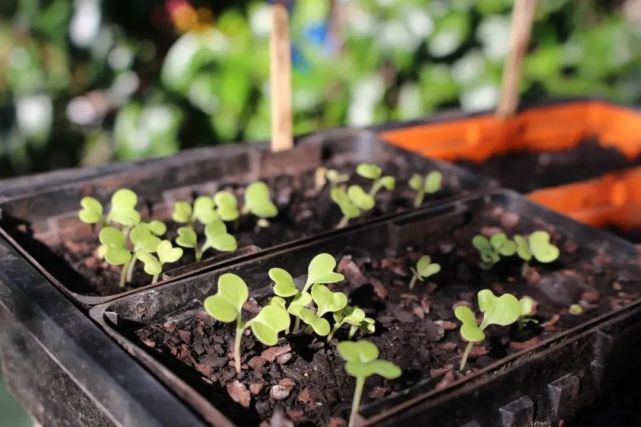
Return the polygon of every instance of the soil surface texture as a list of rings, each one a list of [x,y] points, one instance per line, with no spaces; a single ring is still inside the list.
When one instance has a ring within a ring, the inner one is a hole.
[[[509,355],[526,349],[597,316],[625,306],[641,296],[641,268],[630,261],[613,260],[607,253],[594,253],[535,218],[525,218],[501,208],[487,208],[454,230],[448,230],[416,247],[407,248],[398,253],[369,254],[366,248],[347,247],[334,254],[339,261],[337,270],[345,275],[346,281],[332,287],[347,293],[351,304],[363,308],[376,322],[376,332],[366,337],[378,346],[381,358],[392,361],[402,368],[403,376],[389,382],[374,376],[366,381],[363,405],[378,402],[412,388],[411,393],[444,387],[461,376],[469,375]],[[200,309],[193,308],[130,332],[151,354],[180,375],[235,422],[245,425],[282,425],[284,419],[299,425],[343,425],[348,415],[355,381],[345,373],[343,361],[336,352],[336,343],[347,338],[347,330],[341,330],[331,342],[307,334],[283,337],[275,347],[267,348],[248,335],[244,337],[242,347],[243,373],[236,375],[230,350],[233,340],[233,326],[216,322]],[[465,373],[457,370],[466,343],[458,336],[459,321],[454,317],[453,308],[459,304],[468,304],[478,313],[476,293],[486,287],[498,294],[511,293],[518,297],[529,296],[537,302],[535,312],[523,321],[509,327],[490,326],[486,331],[487,340],[474,346]],[[480,270],[478,253],[470,243],[475,234],[489,235],[501,228],[510,236],[546,229],[561,252],[559,259],[551,264],[532,263],[526,276],[522,275],[522,262],[516,257],[505,259],[488,271]],[[443,267],[438,274],[409,291],[410,269],[422,254],[428,254]],[[267,301],[260,298],[246,303],[244,316],[250,317]],[[582,306],[582,314],[569,314],[569,307],[574,304]],[[270,283],[265,270],[265,283],[254,285],[264,287]]]

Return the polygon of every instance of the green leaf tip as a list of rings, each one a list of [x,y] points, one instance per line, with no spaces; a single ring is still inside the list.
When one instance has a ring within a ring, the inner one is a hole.
[[[81,221],[90,224],[94,224],[100,222],[102,218],[103,214],[103,207],[101,203],[96,199],[92,197],[85,197],[81,200],[80,204],[82,208],[79,212],[78,215]]]
[[[344,280],[344,276],[342,274],[334,272],[334,268],[336,267],[336,261],[334,257],[327,253],[322,253],[315,256],[311,261],[308,267],[308,275],[306,283],[306,287],[312,284],[327,284],[336,283]]]
[[[260,218],[272,218],[278,215],[278,210],[275,204],[271,201],[269,188],[263,181],[257,181],[250,184],[245,191],[245,204],[248,210],[254,215]]]
[[[378,359],[379,355],[379,351],[375,344],[366,340],[356,341],[358,342],[346,341],[337,343],[337,350],[342,358],[346,360],[345,368],[348,374],[355,377],[366,378],[375,374],[383,377],[387,379],[394,379],[400,377],[402,373],[401,369],[393,363],[388,361]]]
[[[373,180],[377,179],[381,176],[382,172],[381,168],[378,165],[370,163],[362,163],[357,165],[356,172],[359,176],[369,179]]]
[[[204,307],[207,313],[216,320],[227,323],[232,322],[237,320],[241,314],[242,307],[248,298],[249,292],[246,284],[242,278],[232,273],[225,273],[220,276],[218,280],[218,290],[216,294],[206,298],[204,302]]]

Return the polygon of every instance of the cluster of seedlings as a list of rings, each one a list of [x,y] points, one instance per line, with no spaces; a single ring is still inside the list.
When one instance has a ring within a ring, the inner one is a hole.
[[[167,225],[157,220],[144,222],[137,208],[138,198],[134,191],[124,188],[118,190],[112,195],[110,209],[107,215],[102,204],[94,197],[85,197],[80,201],[81,209],[78,214],[81,221],[99,228],[99,240],[101,244],[97,252],[98,257],[115,266],[121,266],[120,288],[131,282],[137,261],[143,264],[145,273],[152,277],[152,283],[156,282],[163,270],[163,265],[178,262],[184,254],[183,248],[192,250],[196,261],[200,261],[206,251],[233,252],[237,250],[237,241],[231,231],[243,215],[255,215],[258,227],[269,227],[269,220],[278,216],[278,209],[272,200],[269,187],[263,181],[256,181],[245,187],[243,208],[232,191],[219,191],[212,196],[201,195],[192,202],[178,201],[174,204],[171,219],[179,225],[173,242],[166,238]],[[316,174],[316,185],[319,190],[328,183],[331,187],[330,196],[344,216],[336,228],[345,227],[349,220],[360,216],[366,211],[373,209],[376,203],[375,195],[382,189],[390,191],[395,188],[395,177],[384,175],[381,168],[375,164],[363,163],[356,166],[356,174],[373,182],[367,192],[359,185],[344,186],[350,176],[331,169],[319,168]],[[413,175],[408,185],[417,192],[414,206],[420,206],[426,194],[438,192],[442,183],[442,174],[436,170],[424,176]]]
[[[305,280],[297,280],[287,271],[281,268],[271,268],[268,272],[272,285],[273,296],[266,298],[266,303],[252,319],[243,319],[243,306],[249,298],[248,286],[240,277],[230,272],[219,276],[217,293],[204,299],[204,307],[207,313],[217,321],[228,323],[235,322],[236,328],[233,352],[236,371],[241,372],[241,340],[246,329],[250,329],[256,339],[267,346],[276,345],[282,332],[286,335],[303,333],[318,336],[331,343],[334,336],[343,326],[349,326],[348,339],[337,343],[337,352],[346,361],[345,368],[347,373],[356,378],[356,383],[349,426],[353,424],[360,402],[365,380],[374,373],[390,380],[401,376],[401,369],[391,362],[378,359],[379,351],[373,343],[365,340],[351,341],[359,332],[361,337],[376,332],[376,320],[368,317],[363,309],[349,305],[349,298],[345,293],[331,290],[329,286],[343,281],[345,276],[335,271],[336,261],[330,254],[323,253],[314,257],[309,264]],[[453,308],[455,316],[461,323],[459,331],[461,337],[467,344],[460,361],[459,371],[464,372],[473,345],[485,339],[485,329],[491,325],[506,326],[535,320],[529,318],[536,303],[532,298],[526,296],[520,299],[509,293],[497,296],[489,289],[482,289],[477,295],[481,321],[469,305],[459,304]],[[491,259],[495,265],[501,257],[517,253],[516,245],[523,244],[519,255],[528,263],[533,258],[541,262],[548,262],[558,257],[558,248],[550,243],[548,234],[539,230],[526,238],[508,240],[504,234],[495,234],[488,239],[475,236],[473,244],[481,253],[481,257],[487,268]],[[413,274],[409,286],[411,290],[418,281],[423,281],[440,272],[441,266],[431,260],[430,256],[422,255],[411,269]],[[556,252],[552,258],[548,252]],[[504,249],[512,244],[515,248]],[[524,243],[514,242],[522,239]]]

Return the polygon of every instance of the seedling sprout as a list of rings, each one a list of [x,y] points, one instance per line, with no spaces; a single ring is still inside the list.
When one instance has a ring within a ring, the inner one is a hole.
[[[242,308],[250,295],[246,284],[243,279],[233,273],[225,273],[218,278],[218,291],[215,295],[207,297],[204,302],[204,307],[207,313],[218,321],[226,323],[236,322],[236,328],[234,344],[234,359],[236,372],[241,373],[241,360],[240,356],[241,342],[244,331],[249,327],[256,339],[266,345],[273,346],[278,342],[278,334],[288,329],[290,325],[290,318],[286,310],[277,304],[269,304],[262,308],[254,318],[244,321],[242,317]]]
[[[397,378],[403,373],[397,365],[389,361],[379,359],[379,351],[375,344],[369,341],[363,340],[358,342],[346,341],[338,343],[337,350],[340,355],[346,362],[345,369],[348,374],[356,378],[356,382],[352,405],[348,427],[354,426],[355,421],[360,405],[363,390],[366,378],[375,374],[383,377],[389,380]]]
[[[103,247],[104,258],[109,264],[117,266],[121,265],[123,266],[121,271],[119,285],[121,288],[125,286],[128,270],[127,266],[132,258],[132,252],[127,248],[125,236],[122,231],[114,227],[106,226],[99,232],[99,240]]]
[[[263,181],[256,181],[248,186],[245,191],[245,205],[243,209],[244,213],[250,212],[261,219],[258,221],[259,226],[268,226],[269,224],[268,219],[277,216],[278,210],[275,204],[271,201],[269,188]]]
[[[148,274],[152,276],[152,283],[157,283],[159,276],[163,269],[164,264],[178,261],[183,256],[183,249],[178,247],[173,247],[171,241],[167,240],[163,240],[158,244],[156,250],[157,254],[155,257],[152,253],[146,252],[136,252],[136,258],[143,262],[144,266],[144,271]]]
[[[413,274],[412,278],[409,284],[409,288],[411,291],[414,287],[417,280],[422,282],[426,279],[440,272],[441,268],[440,264],[431,262],[431,258],[427,255],[423,255],[418,261],[415,268],[410,268]]]
[[[350,326],[348,338],[352,339],[356,332],[360,330],[362,335],[367,334],[371,334],[375,332],[375,320],[367,317],[364,311],[358,307],[346,306],[341,310],[333,313],[334,326],[327,337],[327,341],[330,342],[334,335],[342,326],[346,324]]]
[[[463,371],[466,365],[467,359],[474,344],[483,341],[485,338],[484,330],[491,325],[507,326],[513,324],[521,317],[530,314],[532,308],[531,299],[524,299],[519,300],[514,296],[510,294],[504,294],[499,297],[495,296],[490,289],[483,289],[477,295],[479,309],[483,314],[483,318],[480,326],[477,322],[475,314],[469,307],[461,305],[455,308],[455,315],[462,323],[460,330],[460,334],[463,339],[468,342],[461,360],[459,370]]]
[[[237,248],[237,242],[234,236],[228,233],[225,223],[218,219],[216,219],[205,226],[204,232],[205,236],[205,242],[199,246],[198,241],[198,237],[193,228],[188,226],[178,228],[178,236],[175,243],[184,248],[193,248],[195,252],[195,257],[196,261],[200,261],[205,251],[211,248],[223,252],[234,252]]]
[[[307,279],[302,289],[298,289],[291,274],[282,268],[273,268],[269,270],[269,276],[274,283],[274,292],[279,298],[292,298],[286,310],[296,317],[293,332],[298,333],[301,320],[310,327],[320,336],[327,336],[330,332],[329,322],[321,317],[324,313],[339,311],[347,305],[347,298],[343,293],[331,291],[324,285],[343,281],[344,275],[334,272],[336,261],[330,254],[323,253],[314,257],[309,264]],[[313,302],[317,305],[316,312],[306,307]]]
[[[584,311],[583,307],[580,306],[582,305],[577,304],[573,304],[569,307],[568,311],[570,314],[575,315],[579,315],[583,313]]]
[[[443,177],[441,171],[433,171],[424,176],[417,174],[412,175],[409,181],[409,187],[416,191],[416,196],[414,202],[414,207],[418,207],[422,205],[426,194],[432,194],[436,193],[441,189]]]
[[[539,262],[544,263],[550,263],[558,259],[560,252],[558,248],[550,242],[550,236],[548,232],[544,231],[535,231],[526,238],[520,235],[516,235],[514,239],[517,249],[516,253],[524,261],[523,270],[522,269],[523,275],[527,274],[530,262],[533,258]]]
[[[516,244],[507,237],[505,233],[499,232],[492,235],[489,239],[484,236],[480,235],[475,236],[472,241],[473,246],[479,251],[481,258],[481,268],[487,270],[500,261],[501,256],[505,257],[514,255],[517,249]]]
[[[343,215],[343,217],[336,227],[339,228],[346,226],[350,219],[359,217],[363,211],[371,210],[375,205],[375,197],[379,190],[384,188],[390,191],[395,188],[395,178],[391,176],[382,176],[382,171],[380,167],[374,164],[366,163],[362,163],[357,166],[356,173],[360,176],[367,179],[372,180],[372,185],[368,193],[360,185],[351,185],[346,189],[342,186],[333,186],[330,195],[331,199],[338,205]],[[340,175],[337,179],[341,178]]]

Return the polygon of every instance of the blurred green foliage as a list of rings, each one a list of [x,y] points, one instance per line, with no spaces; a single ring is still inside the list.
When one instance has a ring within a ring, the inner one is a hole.
[[[106,0],[2,0],[0,12],[0,177],[68,166],[83,165],[169,154],[191,146],[268,138],[270,130],[268,68],[270,13],[268,1],[223,1],[214,3],[182,0],[138,0],[131,2]],[[493,107],[497,97],[503,59],[507,50],[512,0],[307,0],[294,2],[291,14],[295,123],[296,134],[343,125],[367,125],[372,123],[416,118],[443,108],[461,107],[470,110]],[[543,0],[539,2],[530,53],[526,59],[522,89],[526,99],[584,95],[599,96],[626,103],[641,102],[641,50],[641,23],[627,20],[623,1]]]

